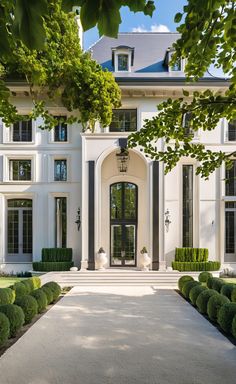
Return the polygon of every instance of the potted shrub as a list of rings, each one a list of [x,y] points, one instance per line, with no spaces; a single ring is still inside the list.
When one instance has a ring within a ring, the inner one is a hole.
[[[104,267],[108,261],[107,256],[105,250],[101,247],[98,252],[96,258],[96,266],[98,270],[102,270],[106,269]]]
[[[151,258],[148,255],[148,253],[146,247],[143,247],[140,252],[141,256],[140,258],[141,270],[146,271],[150,270],[149,269],[149,266],[151,262]]]

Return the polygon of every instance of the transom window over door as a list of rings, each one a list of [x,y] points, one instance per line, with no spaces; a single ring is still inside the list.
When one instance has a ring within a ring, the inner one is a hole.
[[[32,258],[32,239],[33,241],[32,232],[32,200],[28,199],[13,199],[8,201],[7,229],[7,261],[24,262],[30,262]]]
[[[110,243],[111,266],[136,266],[136,253],[137,231],[137,186],[134,184],[126,182],[120,182],[111,185],[110,190]]]
[[[114,108],[113,113],[112,121],[110,125],[110,132],[129,132],[136,131],[137,129],[137,110],[135,109],[115,109]]]

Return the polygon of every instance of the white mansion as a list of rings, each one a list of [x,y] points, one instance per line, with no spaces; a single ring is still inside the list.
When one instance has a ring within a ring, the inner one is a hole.
[[[228,86],[228,81],[214,77],[208,73],[197,83],[185,84],[183,61],[172,68],[169,64],[172,43],[179,37],[174,33],[120,33],[118,39],[103,37],[92,48],[92,55],[103,67],[113,72],[122,92],[122,108],[114,111],[112,124],[105,129],[97,125],[94,133],[81,131],[79,124],[68,126],[60,123],[50,132],[39,129],[40,121],[23,121],[8,127],[0,122],[0,264],[3,271],[24,271],[32,269],[31,260],[40,260],[42,247],[72,247],[75,265],[95,269],[95,253],[103,246],[108,256],[108,267],[140,267],[140,251],[145,245],[152,260],[152,269],[164,269],[172,264],[176,247],[204,247],[209,249],[209,260],[217,260],[236,269],[236,160],[230,172],[221,167],[206,181],[195,175],[196,161],[184,157],[170,174],[164,176],[164,164],[148,160],[138,148],[129,151],[129,159],[126,170],[118,162],[118,154],[126,147],[128,134],[142,127],[144,121],[157,113],[156,105],[167,98],[181,96],[183,87],[189,91],[210,89],[221,92]],[[217,149],[231,153],[236,148],[236,124],[222,120],[213,132],[198,132],[193,140],[204,143],[209,149]],[[20,114],[28,113],[31,107],[29,99],[25,94],[26,85],[19,83],[11,83],[10,87]],[[49,105],[51,112],[57,116],[66,116],[66,109]],[[81,226],[79,230],[76,222],[78,208],[81,215]],[[163,150],[165,143],[160,140],[157,145]],[[229,182],[225,183],[226,176]]]

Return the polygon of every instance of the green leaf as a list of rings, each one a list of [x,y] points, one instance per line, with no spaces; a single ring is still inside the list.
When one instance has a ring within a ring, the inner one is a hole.
[[[181,14],[183,13],[177,13],[175,16],[174,21],[175,23],[179,23],[181,20],[183,15]]]
[[[80,14],[82,26],[85,32],[86,31],[93,27],[97,24],[99,16],[99,11],[101,4],[100,0],[86,0],[81,8]]]
[[[98,24],[99,35],[101,36],[104,35],[112,37],[117,37],[118,32],[119,28],[119,24],[122,22],[120,15],[119,6],[116,0],[103,0],[102,5],[100,9]]]
[[[30,49],[43,49],[44,44],[46,35],[43,25],[43,18],[48,12],[47,8],[47,4],[46,0],[37,0],[36,2],[33,0],[16,0],[15,17],[15,21],[14,19],[15,29],[19,30],[19,35],[25,45]]]
[[[183,89],[182,91],[184,96],[188,97],[189,96],[189,92],[188,91]]]

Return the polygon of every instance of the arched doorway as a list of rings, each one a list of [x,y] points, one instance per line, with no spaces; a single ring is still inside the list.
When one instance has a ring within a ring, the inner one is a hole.
[[[137,222],[138,214],[137,210],[138,190],[137,185],[129,182],[118,182],[110,185],[110,258],[111,256],[110,265],[113,266],[136,266],[137,231]]]

